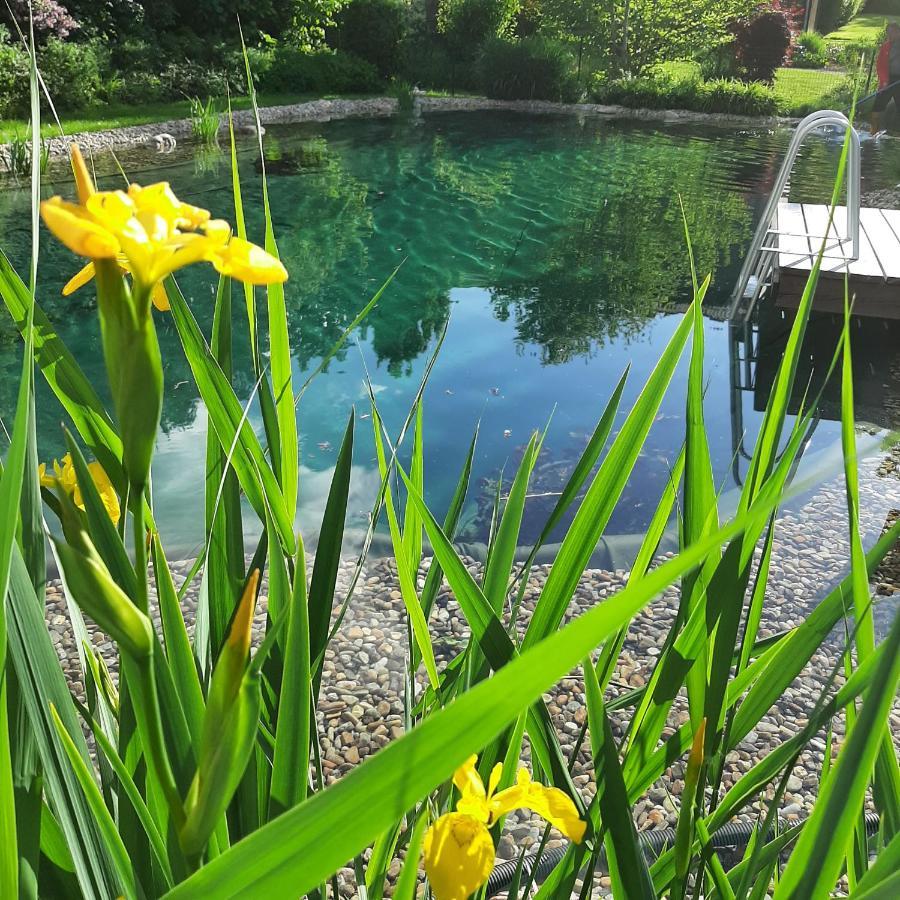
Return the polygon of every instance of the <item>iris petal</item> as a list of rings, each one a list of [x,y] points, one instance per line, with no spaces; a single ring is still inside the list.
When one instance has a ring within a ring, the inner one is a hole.
[[[458,812],[442,815],[428,830],[423,841],[425,866],[435,900],[465,900],[488,880],[493,867],[495,853],[490,834],[485,825],[472,817]]]

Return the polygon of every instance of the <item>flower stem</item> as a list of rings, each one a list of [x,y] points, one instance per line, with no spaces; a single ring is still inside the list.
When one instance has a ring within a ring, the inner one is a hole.
[[[132,687],[138,695],[135,710],[144,751],[151,769],[158,781],[167,802],[175,829],[179,832],[185,821],[184,807],[171,765],[165,742],[154,670],[154,654],[139,658],[124,658],[131,675]],[[142,486],[131,485],[130,496],[134,528],[135,568],[137,589],[134,602],[144,614],[149,616],[148,560],[144,511],[144,491]],[[154,641],[153,648],[159,647],[158,641]]]

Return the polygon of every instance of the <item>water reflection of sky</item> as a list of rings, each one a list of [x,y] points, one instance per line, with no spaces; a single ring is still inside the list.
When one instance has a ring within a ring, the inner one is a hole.
[[[402,120],[354,121],[271,129],[266,142],[273,212],[280,249],[291,273],[287,294],[296,387],[397,264],[404,263],[370,318],[310,388],[300,407],[302,474],[299,520],[306,533],[315,532],[351,406],[357,409],[357,425],[349,525],[364,529],[377,485],[364,373],[371,373],[381,411],[393,434],[400,428],[439,333],[448,319],[447,336],[426,393],[425,426],[427,496],[440,515],[449,500],[475,425],[482,422],[467,516],[470,537],[479,537],[478,503],[486,504],[489,484],[504,466],[509,476],[532,430],[550,425],[534,489],[553,493],[580,454],[620,374],[632,364],[621,408],[629,409],[679,319],[671,313],[688,299],[690,286],[678,196],[683,199],[700,270],[715,275],[707,304],[712,315],[726,304],[760,207],[786,143],[786,134],[610,123],[605,121],[468,114],[433,116],[418,124]],[[159,318],[168,390],[154,474],[157,515],[167,547],[189,551],[202,535],[203,473],[206,420],[170,319]],[[750,444],[759,420],[752,392],[733,392],[728,376],[733,349],[726,324],[710,316],[706,326],[707,413],[716,477],[726,489],[732,485],[735,409]],[[610,531],[636,531],[648,520],[683,436],[685,359],[662,405]],[[57,294],[76,264],[72,256],[42,236],[40,300],[92,380],[102,380],[99,340],[90,289],[65,302]],[[183,197],[229,217],[232,209],[227,159],[181,151],[156,171],[139,172],[140,181],[168,178]],[[27,194],[10,189],[0,193],[2,243],[21,272],[28,263]],[[836,149],[824,144],[811,146],[797,173],[794,196],[818,200],[835,164]],[[13,407],[20,344],[8,325],[0,329],[0,412],[6,419]],[[244,401],[252,390],[242,293],[234,290],[235,388]],[[865,188],[877,188],[900,180],[900,148],[866,148]],[[208,333],[214,285],[209,273],[195,270],[180,279],[196,315]],[[240,155],[251,237],[261,232],[256,153],[248,143]],[[42,454],[59,452],[59,410],[43,388],[38,396]],[[160,158],[139,151],[122,160],[129,172],[159,164]],[[813,449],[833,443],[837,428],[825,421],[815,434]],[[533,502],[526,531],[541,520],[542,500]]]

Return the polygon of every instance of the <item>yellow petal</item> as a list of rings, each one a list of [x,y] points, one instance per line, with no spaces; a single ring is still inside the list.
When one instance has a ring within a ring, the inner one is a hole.
[[[93,193],[83,206],[95,219],[114,233],[123,229],[135,214],[135,207],[128,195],[121,191],[106,191]]]
[[[488,880],[494,864],[494,848],[489,832],[484,824],[468,815],[457,812],[440,816],[427,831],[423,842],[425,867],[435,900],[466,900]]]
[[[40,485],[51,489],[56,486],[57,482],[55,477],[47,474],[47,468],[45,464],[41,463],[38,470]]]
[[[526,808],[537,813],[575,843],[581,843],[586,829],[586,823],[580,819],[574,803],[567,794],[556,788],[549,788],[532,781],[527,770],[520,769],[516,786],[500,792],[490,802],[490,821],[494,822],[501,816],[515,809]]]
[[[118,524],[120,517],[120,506],[118,498],[110,480],[102,465],[98,461],[93,461],[88,464],[88,468],[95,485],[107,511],[114,524]]]
[[[76,184],[78,197],[81,204],[86,203],[89,197],[96,191],[91,177],[78,145],[74,143],[70,145],[70,157]]]
[[[62,243],[76,254],[94,259],[115,257],[119,250],[119,243],[116,236],[82,207],[64,201],[59,197],[54,197],[41,203],[41,212],[45,223],[49,229]]]
[[[503,763],[498,762],[493,768],[490,775],[487,791],[488,799],[492,796],[496,790],[501,778],[503,769]]]
[[[162,281],[159,281],[154,287],[151,294],[151,299],[155,308],[161,312],[169,311],[170,307],[169,301],[166,290]]]
[[[219,250],[210,260],[218,271],[222,274],[250,284],[261,285],[284,282],[288,276],[287,271],[279,260],[258,246],[234,236],[227,245]]]
[[[93,260],[84,266],[80,271],[67,282],[62,291],[63,296],[68,296],[89,282],[95,275],[95,268]]]

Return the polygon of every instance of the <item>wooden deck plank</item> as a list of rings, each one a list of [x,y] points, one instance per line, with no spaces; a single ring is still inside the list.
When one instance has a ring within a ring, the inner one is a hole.
[[[821,272],[826,273],[837,273],[842,275],[846,270],[847,263],[840,256],[852,253],[852,246],[850,242],[846,241],[839,245],[840,241],[846,237],[846,233],[837,228],[835,222],[832,221],[829,229],[829,207],[822,205],[803,204],[803,210],[808,234],[813,236],[809,241],[815,253],[821,248],[821,240],[828,229],[827,255],[823,259]],[[804,269],[809,272],[811,264]]]
[[[870,240],[866,228],[860,227],[860,239],[859,258],[850,263],[851,280],[858,279],[884,281],[884,272],[879,262],[877,253]],[[838,207],[835,211],[834,220],[835,226],[841,234],[847,234],[847,207]]]
[[[865,231],[870,243],[875,251],[885,280],[900,277],[900,242],[883,215],[881,209],[863,208],[860,213],[861,228]]]
[[[900,210],[892,210],[882,209],[881,212],[897,239],[900,244]],[[900,266],[900,257],[898,257],[898,266]]]
[[[860,212],[860,242],[858,259],[851,261],[842,260],[843,252],[850,254],[852,245],[844,239],[847,234],[847,208],[838,206],[828,233],[827,249],[813,307],[817,311],[839,314],[843,311],[845,274],[849,271],[850,290],[855,298],[854,315],[900,320],[900,211],[863,208]],[[796,308],[828,225],[829,209],[826,205],[806,204],[783,204],[779,207],[778,230],[788,233],[779,236],[779,285],[776,303],[779,307]]]
[[[778,264],[781,269],[801,268],[805,265],[807,269],[811,268],[811,253],[809,241],[806,237],[798,236],[805,234],[806,228],[803,213],[802,205],[798,203],[783,203],[778,206],[776,222],[777,231],[786,233],[778,235]]]

